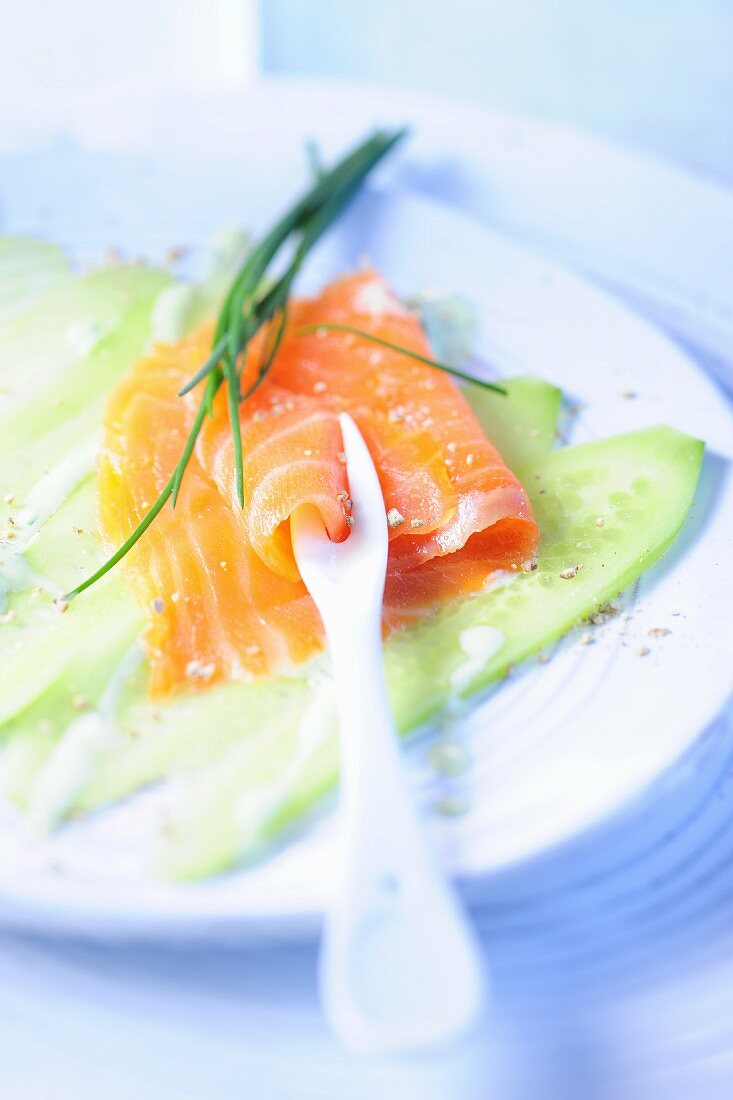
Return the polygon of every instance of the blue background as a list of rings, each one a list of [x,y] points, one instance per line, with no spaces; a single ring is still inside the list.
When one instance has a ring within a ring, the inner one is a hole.
[[[733,4],[728,0],[455,0],[344,0],[261,0],[262,67],[269,73],[345,77],[464,97],[484,105],[523,112],[587,127],[646,151],[671,157],[725,180],[733,182]]]

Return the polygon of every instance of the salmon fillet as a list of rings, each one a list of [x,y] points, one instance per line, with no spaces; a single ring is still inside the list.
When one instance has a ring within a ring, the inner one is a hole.
[[[146,616],[144,642],[151,662],[150,694],[160,697],[185,684],[198,686],[277,673],[303,663],[324,645],[319,616],[299,577],[290,539],[289,516],[298,505],[311,502],[319,509],[330,538],[338,542],[349,536],[350,504],[337,414],[347,410],[358,424],[376,464],[391,526],[384,618],[386,633],[424,616],[447,601],[484,588],[500,570],[516,570],[536,555],[538,532],[526,494],[485,435],[454,381],[445,373],[355,335],[321,328],[304,336],[295,334],[301,326],[344,323],[429,357],[430,349],[417,317],[402,306],[376,271],[364,270],[331,283],[317,298],[292,302],[284,338],[267,380],[240,408],[244,461],[244,508],[236,498],[234,454],[225,396],[219,392],[185,473],[176,508],[166,507],[122,564]],[[115,548],[129,535],[166,484],[178,460],[201,398],[200,388],[182,399],[175,395],[210,352],[213,329],[209,324],[175,345],[159,345],[133,369],[110,397],[99,464],[99,514],[104,539]],[[242,374],[242,390],[256,376],[268,332],[252,342]]]

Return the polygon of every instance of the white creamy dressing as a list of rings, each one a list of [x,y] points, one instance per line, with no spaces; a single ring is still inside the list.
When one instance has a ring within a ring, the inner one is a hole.
[[[246,839],[256,837],[272,813],[276,811],[290,792],[301,771],[315,753],[331,736],[335,736],[338,726],[335,691],[332,677],[319,677],[315,695],[302,714],[297,724],[295,752],[278,776],[270,782],[242,797],[236,809],[236,821],[241,834]]]
[[[198,303],[199,292],[196,286],[176,283],[161,292],[157,297],[151,314],[151,342],[156,343],[173,343],[183,338],[191,326],[191,322]]]
[[[459,644],[466,656],[465,660],[451,673],[451,683],[454,688],[459,691],[468,686],[489,660],[501,647],[505,641],[504,633],[494,627],[486,625],[479,625],[464,629],[459,635]]]
[[[109,330],[100,323],[89,318],[79,320],[68,325],[64,334],[66,344],[79,356],[83,358],[90,354]]]
[[[95,710],[82,714],[68,726],[33,782],[28,798],[27,826],[32,836],[44,836],[51,832],[72,806],[77,796],[92,778],[98,761],[121,741],[121,733],[115,721],[115,713],[128,680],[144,658],[144,652],[136,642],[120,661],[114,670]]]
[[[89,439],[80,444],[61,460],[34,486],[21,509],[14,513],[13,539],[0,542],[0,604],[4,608],[9,593],[21,591],[37,586],[58,595],[56,587],[34,571],[23,556],[44,523],[58,508],[83,478],[93,472],[101,440],[101,430],[92,434]]]
[[[205,285],[176,282],[160,292],[155,301],[151,317],[150,343],[173,343],[183,338],[190,331],[206,289]],[[239,226],[226,228],[215,237],[211,243],[206,261],[206,280],[214,280],[220,276],[230,277],[241,265],[251,246],[251,239]]]
[[[50,833],[63,817],[77,794],[92,778],[96,763],[105,751],[116,744],[119,734],[113,720],[99,711],[93,711],[82,715],[69,726],[36,777],[31,789],[25,823],[31,835],[41,837]]]
[[[223,229],[214,237],[210,245],[206,265],[206,277],[210,278],[219,275],[227,275],[239,268],[250,250],[252,242],[250,236],[239,226],[230,226]]]
[[[60,506],[81,481],[95,470],[97,457],[102,442],[102,428],[94,432],[70,452],[39,480],[29,494],[22,509],[16,514],[16,550],[21,552],[25,550],[40,527]]]

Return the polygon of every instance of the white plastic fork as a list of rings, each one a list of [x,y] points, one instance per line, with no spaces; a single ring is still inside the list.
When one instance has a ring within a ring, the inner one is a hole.
[[[381,613],[387,562],[388,534],[384,502],[372,458],[354,422],[345,414],[340,418],[355,525],[344,543],[330,542],[316,507],[301,505],[290,518],[293,547],[300,573],[323,618],[332,662],[340,726],[341,791],[340,808],[344,859],[339,887],[326,919],[320,964],[320,991],[325,1014],[337,1035],[354,1050],[377,1053],[421,1048],[441,1043],[467,1030],[484,1004],[482,966],[473,934],[425,839],[406,781],[388,699],[382,663]]]

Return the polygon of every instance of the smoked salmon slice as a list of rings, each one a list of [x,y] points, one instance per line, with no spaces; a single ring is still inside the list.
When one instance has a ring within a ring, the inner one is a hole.
[[[244,508],[237,502],[233,443],[224,393],[220,392],[185,473],[175,510],[166,506],[123,564],[146,618],[144,641],[151,663],[150,693],[159,697],[185,684],[197,686],[282,672],[303,663],[324,645],[319,617],[299,577],[290,539],[289,515],[301,503],[315,504],[333,541],[346,539],[353,521],[337,414],[347,410],[359,426],[377,466],[389,521],[390,549],[383,623],[387,632],[424,616],[448,600],[485,588],[500,570],[519,570],[536,555],[538,532],[525,491],[485,435],[456,384],[447,374],[357,335],[320,326],[345,324],[429,357],[431,351],[416,315],[405,309],[375,270],[363,270],[330,283],[317,298],[293,301],[282,343],[266,381],[240,408],[244,461]],[[201,398],[200,388],[181,399],[176,393],[206,358],[211,346],[212,326],[206,325],[175,345],[159,345],[134,368],[110,397],[99,464],[99,512],[103,537],[114,548],[126,539],[166,484],[178,459]],[[242,374],[242,389],[257,375],[268,332],[252,343]]]

